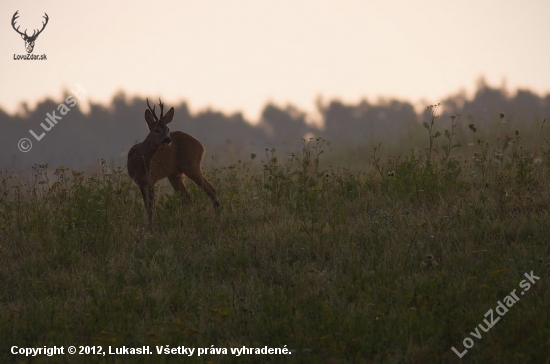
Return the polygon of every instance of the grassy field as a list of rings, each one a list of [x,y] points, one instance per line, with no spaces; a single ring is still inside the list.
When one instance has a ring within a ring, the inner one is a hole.
[[[502,148],[477,138],[471,126],[472,147],[454,148],[452,128],[438,136],[431,122],[426,122],[426,150],[380,159],[380,149],[370,150],[367,167],[357,172],[324,164],[323,139],[309,140],[288,159],[273,150],[206,173],[218,193],[223,209],[216,215],[208,198],[193,183],[188,183],[193,202],[183,208],[171,189],[162,187],[156,205],[155,230],[149,233],[140,192],[124,171],[103,165],[102,171],[90,176],[60,167],[52,173],[45,165],[35,167],[32,182],[22,183],[6,171],[0,177],[0,202],[0,362],[217,363],[550,363],[550,243],[550,156],[546,145],[540,145],[537,155],[524,151],[522,135],[513,135]],[[10,354],[13,346],[24,347],[65,346],[101,346],[104,352],[114,348],[151,346],[152,355],[68,355],[28,357]],[[288,355],[232,354],[230,348],[287,348]],[[196,348],[193,356],[156,353],[157,346]],[[215,354],[215,349],[227,348],[228,355]],[[451,348],[462,354],[466,345],[471,346],[461,359]],[[502,318],[500,302],[509,304]],[[455,158],[459,149],[470,156]],[[528,281],[525,272],[541,278]],[[199,357],[198,348],[209,348]]]

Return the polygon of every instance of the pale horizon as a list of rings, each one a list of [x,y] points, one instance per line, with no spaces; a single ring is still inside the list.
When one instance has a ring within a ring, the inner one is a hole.
[[[504,83],[508,90],[528,89],[540,95],[550,92],[546,72],[550,51],[543,36],[550,34],[550,23],[544,18],[550,11],[550,2],[497,1],[446,3],[425,0],[412,3],[405,1],[291,1],[263,2],[241,0],[232,2],[212,1],[109,2],[105,1],[66,3],[53,2],[5,1],[0,7],[3,18],[0,42],[4,54],[0,59],[1,72],[0,108],[13,115],[24,101],[31,107],[48,97],[56,99],[78,83],[88,91],[88,101],[107,103],[120,91],[131,97],[162,98],[167,103],[186,101],[193,112],[210,108],[227,113],[241,112],[248,121],[257,122],[264,106],[269,102],[279,105],[291,104],[308,113],[315,113],[315,100],[320,97],[324,100],[338,99],[349,103],[365,99],[374,102],[381,98],[395,98],[417,105],[435,103],[461,90],[471,96],[481,76],[490,86],[501,87]],[[23,41],[11,26],[12,15],[19,10],[17,25],[29,30],[42,27],[44,11],[49,15],[49,23],[37,39],[33,55],[47,54],[47,61],[13,60],[14,54],[26,54]]]

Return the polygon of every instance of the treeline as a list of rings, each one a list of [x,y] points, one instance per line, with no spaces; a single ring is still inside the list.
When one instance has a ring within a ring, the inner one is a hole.
[[[290,105],[284,107],[270,103],[264,107],[260,122],[254,125],[250,123],[239,113],[229,115],[213,110],[204,110],[192,115],[186,102],[175,105],[175,118],[171,125],[171,130],[182,130],[196,137],[206,146],[208,154],[224,155],[224,149],[231,148],[263,153],[263,148],[294,149],[300,146],[301,138],[307,135],[320,136],[338,145],[357,145],[372,146],[384,141],[385,145],[398,144],[423,132],[422,122],[427,120],[427,114],[418,115],[410,102],[388,99],[374,103],[363,100],[355,104],[336,100],[318,103],[322,127],[306,122],[307,114]],[[46,99],[31,110],[23,104],[20,112],[13,117],[0,109],[1,144],[0,165],[2,170],[14,170],[21,173],[29,172],[33,164],[47,163],[53,167],[64,165],[79,170],[94,170],[100,157],[116,165],[124,166],[127,152],[132,145],[143,140],[147,132],[143,115],[146,104],[145,100],[137,97],[130,98],[121,93],[113,97],[110,105],[91,103],[89,113],[83,113],[77,105],[71,109],[53,126],[45,120],[54,110],[59,117],[58,107],[69,94],[61,100]],[[504,113],[507,121],[506,128],[512,130],[540,126],[543,120],[550,117],[550,95],[540,96],[528,90],[518,90],[512,94],[503,87],[494,88],[481,81],[473,98],[469,99],[462,93],[450,96],[441,102],[441,123],[446,123],[450,115],[458,113],[462,115],[459,133],[468,133],[467,124],[475,123],[481,134],[499,122],[500,113]],[[33,143],[31,151],[24,153],[18,149],[18,140],[28,138]],[[38,142],[28,131],[44,136]],[[51,130],[46,132],[41,123]]]

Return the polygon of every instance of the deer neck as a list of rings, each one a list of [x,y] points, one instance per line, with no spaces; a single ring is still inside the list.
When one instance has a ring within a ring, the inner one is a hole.
[[[140,153],[145,165],[148,166],[152,158],[157,151],[160,147],[161,145],[158,144],[154,142],[148,136],[140,145]]]

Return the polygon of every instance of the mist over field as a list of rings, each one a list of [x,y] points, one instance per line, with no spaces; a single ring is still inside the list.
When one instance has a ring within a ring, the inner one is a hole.
[[[330,142],[327,152],[337,159],[341,165],[350,166],[364,163],[368,157],[366,151],[381,143],[385,154],[405,154],[414,148],[422,148],[424,132],[421,124],[429,118],[426,111],[418,113],[410,102],[395,99],[363,100],[354,103],[343,100],[323,100],[319,98],[316,105],[320,119],[311,123],[312,116],[289,104],[285,105],[266,103],[259,122],[247,120],[239,113],[227,114],[212,108],[191,113],[189,103],[183,101],[166,107],[175,107],[175,117],[170,129],[187,132],[202,142],[206,148],[205,166],[233,163],[233,159],[245,158],[252,153],[263,155],[265,148],[275,148],[287,154],[300,148],[303,138],[320,136]],[[99,167],[97,160],[103,158],[114,166],[125,166],[127,153],[131,146],[145,138],[147,130],[143,114],[146,107],[145,99],[127,96],[122,91],[115,95],[108,105],[90,102],[89,111],[85,113],[76,104],[52,127],[46,119],[54,110],[59,118],[58,108],[68,95],[78,102],[78,98],[67,90],[63,99],[45,99],[31,109],[23,102],[15,116],[0,110],[0,142],[4,147],[0,159],[2,169],[12,170],[24,175],[35,164],[47,164],[53,168],[63,166],[82,171],[96,171]],[[504,87],[492,87],[480,79],[477,84],[477,92],[470,98],[463,92],[454,93],[442,100],[432,100],[442,104],[437,126],[443,130],[450,122],[449,115],[461,114],[456,139],[464,146],[457,152],[468,154],[468,145],[473,140],[467,132],[469,124],[474,123],[480,130],[477,137],[501,139],[518,129],[538,143],[542,141],[539,129],[543,120],[550,115],[550,94],[540,95],[526,89],[508,90]],[[17,143],[22,138],[30,138],[33,148],[27,153],[20,152]],[[38,136],[44,133],[39,141],[30,134],[30,129]],[[501,124],[498,116],[505,113],[505,122]],[[86,100],[87,94],[81,92],[82,100]],[[151,98],[150,103],[159,103]],[[51,129],[46,131],[41,125]]]

